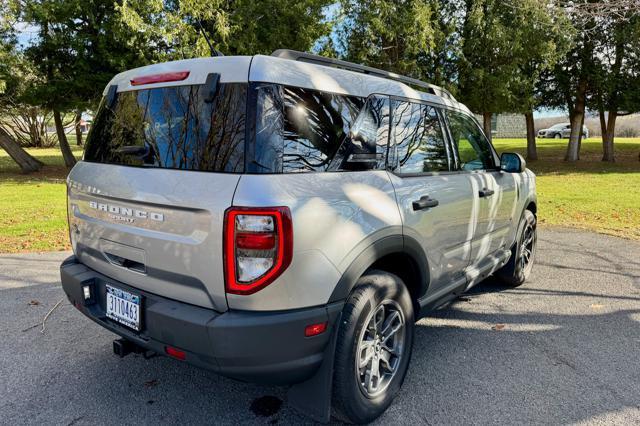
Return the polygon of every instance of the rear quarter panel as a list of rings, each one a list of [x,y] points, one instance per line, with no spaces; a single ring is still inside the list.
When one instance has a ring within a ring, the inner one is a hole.
[[[294,251],[292,263],[284,273],[270,285],[255,294],[245,296],[229,294],[227,298],[230,309],[263,310],[276,310],[300,308],[325,304],[329,299],[342,274],[363,249],[377,239],[387,235],[401,233],[401,218],[396,204],[394,190],[385,171],[364,172],[309,173],[268,175],[242,175],[233,200],[234,206],[254,207],[267,206],[288,206],[292,213],[294,236]]]

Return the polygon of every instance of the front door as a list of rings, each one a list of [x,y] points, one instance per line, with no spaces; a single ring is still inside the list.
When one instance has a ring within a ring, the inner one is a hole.
[[[448,115],[450,132],[456,157],[456,168],[471,184],[475,216],[473,221],[475,225],[470,258],[470,265],[475,266],[481,264],[495,254],[511,245],[507,240],[514,215],[516,196],[516,183],[513,175],[499,171],[497,156],[490,143],[474,119],[464,113],[449,111]]]

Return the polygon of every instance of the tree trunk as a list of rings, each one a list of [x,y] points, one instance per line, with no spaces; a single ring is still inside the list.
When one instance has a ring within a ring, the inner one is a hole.
[[[525,113],[526,129],[527,137],[527,160],[534,161],[538,159],[536,142],[535,127],[534,119],[533,115],[533,111],[528,111],[530,112]]]
[[[43,163],[38,160],[25,151],[4,129],[0,128],[0,145],[19,166],[23,173],[28,173],[37,171],[41,169]]]
[[[617,111],[611,110],[608,114],[608,119],[606,127],[606,131],[603,135],[603,156],[602,161],[615,162],[614,149],[615,128],[617,116]]]
[[[67,139],[65,133],[60,111],[54,109],[53,113],[55,122],[56,132],[63,157],[66,167],[70,168],[74,166],[76,162],[76,160],[72,152]]]
[[[599,107],[599,115],[601,130],[601,134],[604,145],[605,140],[605,136],[607,132],[606,117],[605,113],[604,108],[601,104]]]
[[[492,113],[490,112],[484,112],[483,115],[483,128],[486,135],[490,142],[492,139]]]
[[[585,122],[586,113],[582,113],[582,118],[579,129],[580,129],[579,133],[578,134],[578,160],[580,159],[581,145],[583,137],[584,122]]]
[[[582,130],[582,124],[584,119],[585,109],[585,102],[587,86],[586,80],[581,79],[578,84],[575,106],[573,109],[573,113],[571,119],[571,133],[565,157],[565,161],[573,162],[579,160],[579,153]]]
[[[75,126],[76,140],[78,146],[82,146],[83,143],[82,138],[81,120],[82,118],[82,111],[78,110],[77,109],[74,121]]]

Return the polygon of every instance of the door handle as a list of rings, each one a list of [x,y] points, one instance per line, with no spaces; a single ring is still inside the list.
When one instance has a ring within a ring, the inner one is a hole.
[[[484,197],[488,197],[494,194],[494,190],[493,190],[485,188],[479,191],[479,197],[483,198]]]
[[[439,201],[434,199],[432,199],[428,196],[424,196],[417,200],[412,202],[412,206],[414,211],[422,210],[425,209],[435,207],[439,205]]]

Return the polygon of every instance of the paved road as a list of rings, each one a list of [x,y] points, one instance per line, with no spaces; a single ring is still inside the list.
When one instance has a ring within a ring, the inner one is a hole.
[[[401,394],[379,424],[525,424],[579,423],[584,424],[640,424],[640,243],[577,231],[547,229],[541,232],[538,261],[532,281],[518,289],[507,289],[490,280],[472,290],[465,298],[419,322],[412,363]],[[135,356],[119,359],[110,352],[113,335],[86,319],[65,300],[47,321],[45,333],[40,332],[41,319],[63,297],[56,269],[65,252],[38,255],[0,256],[0,424],[119,424],[189,423],[194,424],[283,424],[308,422],[283,403],[278,411],[278,399],[286,400],[285,389],[238,383],[163,357],[146,360]],[[505,324],[502,330],[494,330],[496,324]]]

